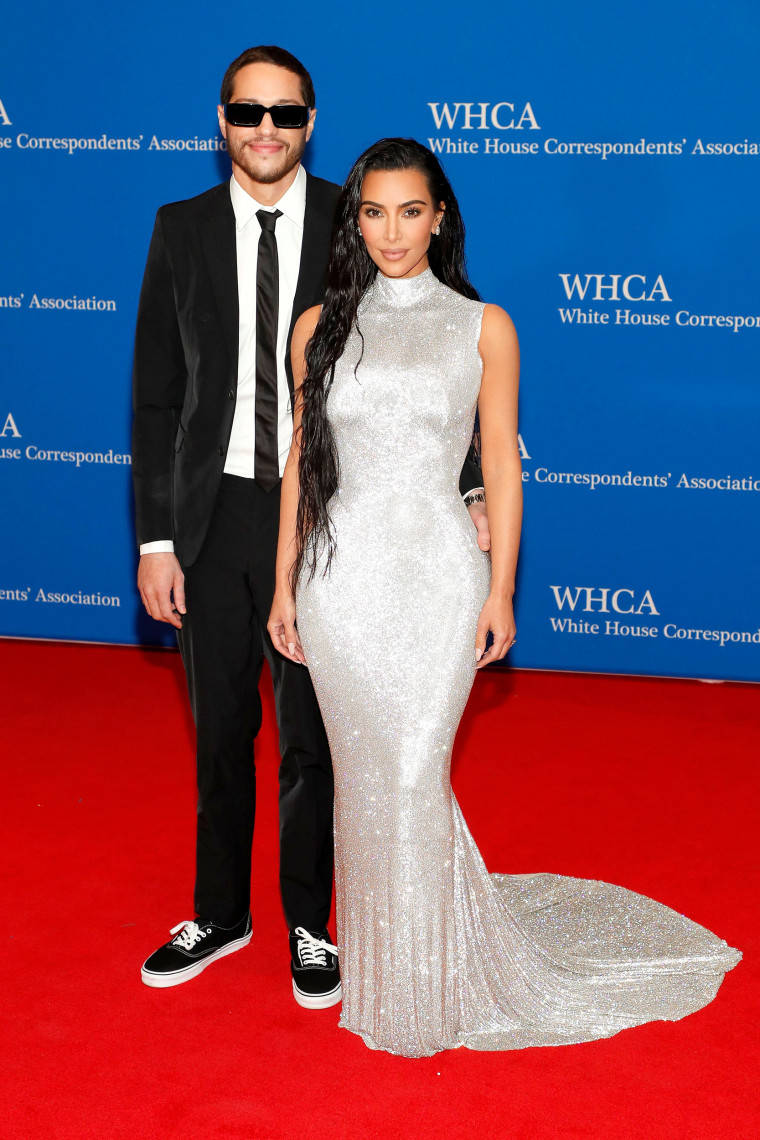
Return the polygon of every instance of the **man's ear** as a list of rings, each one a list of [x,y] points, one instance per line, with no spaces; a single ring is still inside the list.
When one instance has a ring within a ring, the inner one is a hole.
[[[227,125],[224,113],[224,109],[222,105],[218,105],[217,109],[219,126],[220,131],[225,140],[227,136]]]

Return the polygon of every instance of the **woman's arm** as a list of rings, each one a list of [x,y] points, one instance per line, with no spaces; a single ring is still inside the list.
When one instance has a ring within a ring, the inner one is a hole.
[[[306,346],[314,331],[322,306],[314,306],[302,314],[294,327],[291,344],[291,354],[294,382],[294,410],[293,437],[282,481],[281,492],[279,532],[276,565],[275,594],[267,627],[275,648],[287,658],[305,664],[305,658],[296,627],[295,603],[291,581],[291,571],[297,555],[296,542],[296,525],[299,497],[300,432],[302,413],[301,388],[305,371],[304,357]]]
[[[505,311],[494,305],[485,305],[479,347],[484,367],[478,406],[481,432],[481,458],[491,535],[491,591],[479,618],[475,647],[477,669],[505,656],[514,639],[515,629],[512,605],[522,517],[522,474],[518,443],[517,415],[519,372],[519,346],[513,323]],[[493,635],[493,645],[485,652],[486,640],[489,629]]]

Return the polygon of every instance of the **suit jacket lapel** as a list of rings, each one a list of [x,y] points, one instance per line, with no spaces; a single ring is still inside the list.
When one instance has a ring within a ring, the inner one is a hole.
[[[229,191],[229,183],[219,186],[219,195],[209,203],[201,225],[201,240],[233,370],[233,375],[237,378],[239,347],[239,312],[235,218]]]
[[[295,323],[303,312],[322,298],[323,288],[332,230],[334,202],[323,201],[319,193],[319,184],[307,173],[307,182],[303,237],[298,277],[288,337],[288,346],[286,362],[286,372],[292,400],[294,389],[290,351],[290,344]]]

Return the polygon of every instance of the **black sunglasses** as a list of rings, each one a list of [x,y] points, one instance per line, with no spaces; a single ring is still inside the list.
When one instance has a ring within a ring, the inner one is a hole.
[[[242,103],[225,103],[224,108],[225,119],[231,125],[245,127],[258,127],[261,123],[266,112],[270,114],[274,127],[280,129],[302,129],[308,125],[310,108],[302,105],[285,104],[268,107],[258,104]]]

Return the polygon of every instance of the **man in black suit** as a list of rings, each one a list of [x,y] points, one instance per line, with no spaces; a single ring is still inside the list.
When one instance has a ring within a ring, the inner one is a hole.
[[[340,187],[305,173],[300,160],[315,123],[315,97],[310,75],[294,56],[275,46],[244,51],[229,67],[222,84],[219,120],[232,162],[232,180],[192,199],[158,210],[140,299],[135,346],[133,464],[140,563],[137,582],[148,613],[177,627],[197,734],[198,789],[196,919],[173,928],[174,938],[146,959],[141,980],[154,987],[174,986],[195,977],[213,961],[248,944],[251,937],[250,882],[255,793],[253,743],[262,719],[258,683],[265,656],[273,678],[280,738],[280,885],[289,930],[294,997],[305,1008],[324,1008],[341,1000],[336,956],[298,934],[302,930],[327,943],[332,889],[332,772],[326,736],[307,670],[274,652],[266,627],[273,595],[281,478],[292,435],[293,380],[289,354],[291,331],[301,313],[322,299],[334,208]],[[481,481],[477,466],[466,464],[460,489],[476,495]],[[480,545],[488,548],[483,507],[470,508],[481,528]]]

